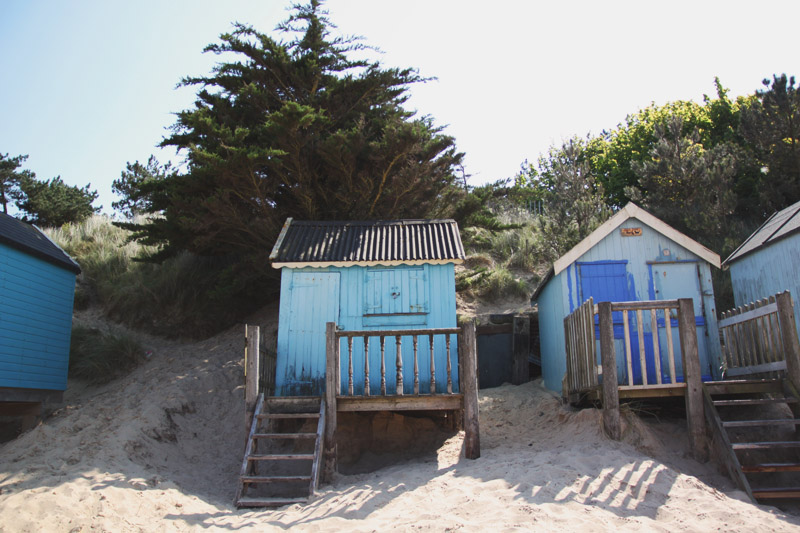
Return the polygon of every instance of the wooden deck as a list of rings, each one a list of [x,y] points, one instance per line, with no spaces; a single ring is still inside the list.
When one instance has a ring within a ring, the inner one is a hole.
[[[245,422],[249,432],[248,447],[242,469],[242,482],[237,498],[238,505],[257,506],[259,501],[246,500],[244,495],[248,484],[269,483],[273,476],[252,476],[247,473],[249,462],[261,460],[252,450],[254,439],[262,438],[257,429],[259,407],[267,401],[273,411],[288,418],[304,417],[316,407],[323,406],[320,444],[322,448],[320,472],[322,480],[329,482],[337,468],[337,413],[389,411],[406,412],[450,412],[462,420],[465,433],[464,449],[466,458],[477,459],[480,455],[476,338],[474,321],[457,328],[405,330],[361,331],[337,331],[336,323],[326,324],[326,359],[325,392],[322,397],[264,397],[264,378],[259,366],[260,356],[259,327],[246,327],[245,376]],[[379,348],[380,360],[378,369],[370,369],[367,356],[357,363],[353,348],[354,338],[365,345],[365,355],[371,342]],[[430,358],[430,375],[420,376],[419,357],[421,343],[428,343]],[[410,339],[413,344],[413,360],[406,370],[402,355],[402,339]],[[434,346],[443,346],[446,351],[444,368],[436,369],[433,354]],[[451,336],[458,335],[458,352],[451,352]],[[451,353],[457,356],[457,374],[451,362]],[[343,357],[340,351],[340,344],[346,344],[347,352]],[[370,380],[379,383],[373,390],[370,386]],[[436,336],[444,336],[444,341],[434,342]],[[346,378],[342,379],[342,372],[346,372]],[[292,438],[283,434],[280,438]],[[358,363],[359,372],[354,371]]]

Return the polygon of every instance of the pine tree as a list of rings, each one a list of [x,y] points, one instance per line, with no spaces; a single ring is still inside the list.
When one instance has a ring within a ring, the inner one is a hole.
[[[443,134],[430,117],[419,117],[403,107],[410,85],[426,81],[414,69],[383,69],[380,64],[352,57],[366,47],[356,39],[330,36],[332,26],[318,0],[312,0],[308,5],[296,6],[289,19],[278,27],[279,31],[294,38],[285,43],[241,23],[205,50],[225,57],[209,76],[184,78],[183,86],[199,87],[194,108],[180,112],[170,135],[161,146],[173,146],[187,155],[188,171],[162,179],[151,193],[149,211],[162,214],[147,225],[128,225],[143,242],[163,246],[157,260],[183,249],[203,255],[256,254],[262,265],[285,219],[380,219],[423,216],[434,211],[444,194],[452,187],[463,155],[457,152],[452,138]]]

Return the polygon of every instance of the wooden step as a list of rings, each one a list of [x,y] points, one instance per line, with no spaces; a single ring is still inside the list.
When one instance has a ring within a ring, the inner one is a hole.
[[[743,427],[769,426],[792,425],[796,425],[800,424],[800,420],[796,419],[766,419],[764,420],[751,420],[729,421],[723,421],[722,424],[724,428]]]
[[[723,381],[714,381],[704,382],[703,385],[712,395],[719,394],[742,394],[753,393],[776,392],[783,392],[781,380],[725,380]]]
[[[762,500],[765,499],[787,499],[800,498],[800,488],[792,487],[787,487],[785,488],[767,488],[757,489],[752,491],[754,498]]]
[[[734,443],[731,446],[733,450],[764,450],[784,448],[800,448],[800,441],[768,441],[764,442]]]
[[[263,439],[307,439],[316,438],[316,433],[255,433],[252,438]]]
[[[263,413],[258,415],[258,419],[319,419],[319,413]]]
[[[249,455],[247,458],[248,461],[277,460],[314,460],[314,454],[265,454],[263,455]]]
[[[761,463],[763,464],[745,465],[741,466],[744,473],[757,473],[780,472],[800,472],[800,463]]]
[[[308,482],[311,480],[311,476],[254,476],[241,476],[240,479],[243,483],[249,483],[253,484],[258,483],[271,483],[294,482]]]
[[[796,398],[760,398],[756,399],[723,400],[714,400],[713,402],[714,406],[738,406],[759,405],[776,404],[783,403],[788,404],[797,402]]]
[[[281,497],[269,498],[247,497],[242,497],[237,502],[237,507],[280,507],[300,503],[306,503],[309,499],[306,497],[289,498]]]

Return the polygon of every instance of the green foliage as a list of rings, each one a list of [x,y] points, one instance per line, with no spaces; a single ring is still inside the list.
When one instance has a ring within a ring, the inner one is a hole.
[[[460,293],[482,298],[491,301],[495,301],[505,298],[523,298],[530,295],[530,288],[525,281],[514,276],[507,268],[500,266],[493,268],[480,266],[457,273],[456,278],[456,290]]]
[[[603,187],[591,166],[586,142],[576,137],[567,141],[559,148],[552,148],[547,156],[539,158],[538,169],[529,169],[527,182],[531,188],[536,189],[536,194],[543,202],[543,215],[535,219],[535,238],[532,242],[532,253],[545,263],[550,264],[584,238],[611,215],[611,210],[607,207]]]
[[[80,326],[74,326],[72,331],[70,351],[69,372],[70,377],[81,379],[96,384],[106,383],[125,375],[138,366],[145,358],[144,350],[135,338],[123,333],[103,333],[97,329]]]
[[[668,120],[666,126],[656,125],[656,140],[649,154],[650,159],[642,162],[632,162],[633,170],[640,177],[637,186],[626,189],[626,194],[664,221],[708,246],[715,247],[723,244],[725,236],[729,228],[728,219],[733,213],[736,206],[736,197],[732,188],[739,164],[738,146],[731,142],[721,143],[707,150],[701,144],[698,130],[685,134],[683,120],[678,114]]]
[[[58,229],[49,230],[48,235],[81,264],[82,270],[76,290],[76,301],[86,307],[90,302],[101,306],[109,317],[132,326],[169,337],[202,337],[211,335],[232,324],[245,313],[252,311],[262,301],[250,291],[255,290],[268,297],[275,294],[267,287],[241,284],[234,264],[224,258],[203,258],[184,252],[159,264],[136,261],[137,257],[153,253],[155,249],[129,240],[130,232],[113,225],[107,217],[94,216],[78,224],[68,224]],[[136,220],[144,225],[144,220]]]
[[[150,204],[146,212],[162,214],[145,225],[126,225],[142,243],[162,247],[153,260],[161,260],[185,250],[199,255],[231,257],[237,263],[249,262],[260,276],[269,267],[264,253],[271,248],[285,219],[361,219],[421,217],[441,210],[442,201],[453,188],[462,157],[455,149],[453,138],[443,135],[430,117],[417,118],[403,107],[410,85],[426,81],[411,69],[384,69],[378,64],[349,57],[364,46],[357,40],[330,36],[331,25],[317,0],[295,8],[288,21],[278,28],[291,39],[284,42],[240,24],[205,49],[223,58],[209,76],[184,78],[183,86],[199,87],[194,108],[177,113],[177,122],[161,146],[173,146],[187,155],[188,172],[168,176],[147,192]]]
[[[34,224],[44,227],[57,227],[70,222],[80,222],[100,211],[100,207],[95,208],[92,204],[98,197],[98,192],[90,190],[90,183],[83,187],[72,186],[68,185],[59,177],[43,181],[37,180],[31,173],[22,177],[19,183],[19,191],[17,195],[16,204],[19,209],[25,213],[23,219]]]
[[[3,213],[8,214],[7,204],[12,200],[19,197],[19,186],[22,179],[30,176],[32,172],[25,170],[19,171],[17,170],[28,157],[27,155],[20,155],[15,157],[11,157],[7,154],[0,154],[0,201],[3,207]]]
[[[762,216],[768,216],[772,211],[779,210],[800,200],[800,88],[795,86],[795,78],[784,75],[773,77],[772,84],[766,79],[762,82],[768,89],[758,91],[752,102],[743,111],[741,131],[762,170],[761,179],[758,189]]]
[[[119,196],[120,200],[112,203],[113,209],[129,219],[133,218],[138,215],[146,213],[152,209],[152,203],[151,194],[158,189],[158,183],[172,173],[171,163],[161,164],[152,154],[145,165],[140,164],[139,161],[126,163],[126,170],[122,171],[120,178],[112,182],[112,191]]]

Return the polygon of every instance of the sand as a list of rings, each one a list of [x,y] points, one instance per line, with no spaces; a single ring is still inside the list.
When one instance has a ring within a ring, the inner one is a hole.
[[[142,342],[153,354],[146,363],[127,377],[98,388],[71,382],[63,404],[32,431],[0,446],[0,531],[263,531],[289,529],[301,531],[385,531],[389,530],[478,531],[536,530],[541,531],[798,531],[800,516],[771,507],[754,505],[721,474],[714,463],[700,464],[690,458],[685,428],[680,420],[646,420],[629,411],[624,416],[624,439],[618,443],[603,436],[600,411],[568,409],[538,381],[519,386],[505,386],[480,392],[482,458],[474,461],[462,456],[463,434],[453,434],[440,447],[372,472],[337,476],[332,484],[323,485],[307,505],[294,505],[275,510],[237,510],[233,504],[243,444],[243,326],[239,326],[203,342],[183,343],[142,336]],[[263,334],[274,340],[276,308],[270,307],[248,321],[264,325]],[[97,315],[84,313],[76,319],[97,325]]]

